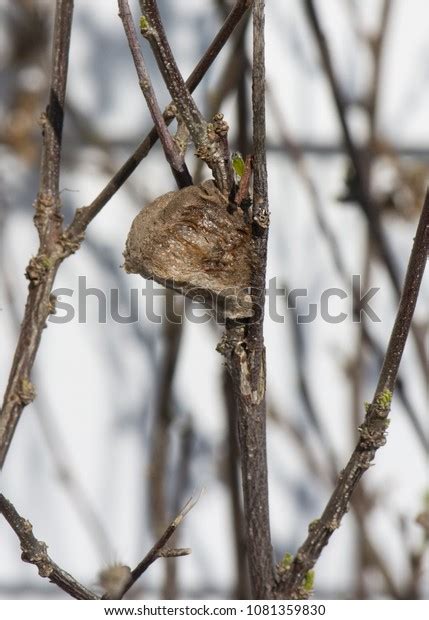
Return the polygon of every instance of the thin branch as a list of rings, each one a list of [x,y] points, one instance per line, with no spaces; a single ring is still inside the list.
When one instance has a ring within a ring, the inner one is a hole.
[[[43,147],[41,169],[40,191],[46,199],[47,197],[57,202],[59,194],[59,184],[62,135],[64,115],[64,107],[68,68],[69,52],[72,20],[73,16],[73,0],[57,0],[55,17],[51,75],[49,97],[49,102],[45,113],[42,117],[43,139]]]
[[[391,0],[383,0],[380,22],[376,35],[371,37],[371,35],[368,36],[368,42],[373,58],[373,75],[368,100],[367,109],[370,122],[370,135],[374,145],[376,140],[379,102],[380,98],[381,75],[383,51],[393,6]]]
[[[246,36],[251,13],[247,13],[236,29],[224,65],[219,78],[216,83],[211,87],[207,103],[207,117],[212,118],[221,107],[228,97],[236,92],[237,110],[237,133],[236,137],[238,150],[243,154],[250,153],[249,140],[245,141],[241,139],[244,135],[248,138],[250,124],[249,119],[249,103],[246,90],[241,84],[246,81],[245,68],[244,64],[249,65],[245,52],[246,42]],[[201,182],[204,161],[199,159],[195,168],[194,177]],[[225,5],[224,1],[220,0],[220,4]]]
[[[304,0],[304,6],[310,26],[316,39],[322,60],[324,69],[330,85],[343,134],[345,145],[356,175],[356,186],[359,193],[358,200],[367,218],[371,234],[379,250],[381,256],[385,264],[395,289],[399,296],[400,292],[400,282],[395,262],[390,247],[389,247],[382,228],[378,211],[369,194],[367,174],[362,164],[362,160],[356,147],[347,121],[345,101],[336,77],[329,49],[316,12],[313,0]]]
[[[34,399],[35,392],[30,380],[30,375],[46,321],[53,308],[50,296],[54,279],[65,250],[62,241],[62,217],[60,212],[59,181],[64,104],[68,66],[68,59],[73,11],[73,0],[57,0],[55,18],[49,104],[42,118],[43,137],[41,170],[39,191],[35,207],[36,211],[34,219],[39,235],[40,243],[37,256],[31,259],[26,272],[29,283],[29,290],[24,317],[0,416],[0,468],[2,468],[13,436],[24,407]]]
[[[133,153],[89,206],[78,209],[72,222],[67,231],[67,238],[79,240],[85,232],[87,227],[101,210],[132,174],[140,163],[148,154],[159,138],[156,128],[152,129]],[[237,25],[251,4],[251,0],[238,0],[219,32],[187,80],[186,85],[191,93],[195,90],[223,48]],[[175,115],[172,111],[171,102],[164,112],[164,119],[169,126]]]
[[[122,599],[127,592],[148,568],[158,559],[164,557],[179,557],[190,554],[191,550],[187,548],[177,549],[171,549],[166,546],[169,541],[185,517],[196,504],[200,496],[196,498],[191,498],[175,518],[168,526],[157,542],[153,546],[140,563],[130,572],[130,577],[117,597],[117,599]],[[108,599],[109,595],[104,595],[103,598]]]
[[[243,600],[250,598],[250,589],[247,553],[245,520],[243,510],[239,468],[240,460],[239,444],[237,433],[238,416],[236,400],[230,374],[225,368],[223,374],[223,389],[227,429],[226,447],[227,451],[227,463],[228,491],[230,496],[234,543],[234,551],[236,571],[236,582],[233,592],[233,598]]]
[[[269,410],[270,419],[291,438],[293,439],[302,454],[309,471],[313,479],[318,480],[325,486],[335,483],[336,475],[334,475],[323,466],[316,457],[307,437],[299,425],[293,422],[284,415],[280,415],[278,411],[271,406]],[[373,544],[367,527],[364,519],[366,515],[363,512],[363,508],[357,505],[353,496],[351,507],[355,514],[355,519],[363,545],[374,566],[378,569],[385,581],[388,594],[394,598],[401,598],[401,594],[396,587],[387,566],[376,548]]]
[[[68,461],[64,443],[56,425],[48,404],[47,399],[41,398],[40,390],[34,405],[34,410],[51,457],[56,474],[65,491],[69,496],[73,508],[80,517],[90,536],[100,554],[104,558],[107,551],[112,548],[103,524],[97,515],[84,488],[81,484],[73,469]],[[6,296],[14,329],[14,333],[19,334],[19,313],[15,297],[9,271],[6,267],[5,252],[4,212],[7,204],[1,204],[6,202],[5,195],[0,193],[0,271],[4,284]]]
[[[157,394],[155,409],[153,417],[152,436],[150,443],[149,494],[150,514],[153,532],[156,537],[160,536],[170,513],[167,509],[167,485],[171,483],[168,466],[172,452],[170,442],[172,423],[175,419],[174,414],[174,378],[179,357],[182,333],[182,327],[183,299],[178,297],[171,289],[165,289],[166,307],[163,332],[164,353],[157,374],[159,378],[156,390]],[[171,577],[176,568],[176,563],[168,561],[165,565],[165,584],[172,584]],[[182,496],[180,500],[172,509],[173,513],[179,510],[183,500]],[[183,488],[176,481],[174,485],[178,493],[182,492]],[[180,302],[180,309],[175,302]]]
[[[233,186],[233,173],[229,153],[227,138],[228,126],[223,119],[222,113],[215,115],[212,123],[207,123],[197,106],[179,70],[167,38],[160,16],[156,0],[140,0],[140,5],[144,15],[141,19],[141,31],[144,37],[149,41],[160,70],[177,110],[178,117],[187,128],[196,148],[196,154],[207,163],[212,170],[214,178],[219,189],[228,196]]]
[[[363,473],[370,467],[378,449],[385,444],[392,393],[394,389],[402,355],[410,329],[424,271],[429,254],[429,194],[428,192],[422,211],[408,266],[401,298],[396,318],[372,402],[368,405],[365,419],[359,429],[359,440],[346,467],[340,474],[335,488],[320,519],[310,524],[308,537],[298,551],[290,567],[280,572],[280,581],[275,594],[280,598],[299,598],[305,596],[302,586],[303,581],[308,571],[312,569],[324,548],[328,543],[333,532],[340,526],[342,518],[346,513],[353,493]]]
[[[177,107],[178,116],[182,118],[189,130],[194,141],[197,146],[205,142],[207,134],[207,124],[203,117],[182,77],[167,39],[155,0],[140,0],[140,6],[143,14],[142,21],[142,34],[149,42],[160,70],[174,103]]]
[[[23,322],[6,391],[0,416],[0,468],[3,466],[14,432],[24,407],[34,399],[35,393],[29,377],[47,318],[54,308],[51,293],[57,270],[61,262],[78,248],[88,225],[130,176],[158,139],[158,131],[154,128],[101,192],[89,206],[78,209],[72,222],[65,233],[61,234],[60,220],[55,200],[44,192],[42,183],[37,203],[36,220],[39,229],[49,231],[44,220],[52,218],[52,234],[46,234],[48,241],[58,241],[49,251],[41,244],[38,255],[30,261],[27,271],[30,284]],[[61,125],[57,116],[52,125],[56,130],[51,134],[52,111],[57,112],[64,107],[65,76],[67,72],[67,50],[69,46],[73,4],[73,0],[57,0],[57,6],[54,33],[54,61],[51,93],[53,104],[48,110],[44,123],[44,150],[50,149],[53,157],[58,155],[61,142],[59,129]],[[238,23],[249,7],[249,0],[238,0],[221,29],[187,81],[188,88],[192,91],[196,88],[229,38]],[[57,185],[57,181],[46,173],[51,189]],[[169,112],[164,114],[167,124],[175,117]],[[59,171],[59,164],[53,163],[53,169]],[[50,135],[58,136],[55,142]],[[50,161],[45,155],[44,162]]]
[[[78,582],[69,574],[59,567],[50,557],[47,552],[47,547],[46,543],[35,538],[33,532],[31,523],[20,516],[12,504],[0,493],[0,511],[15,533],[20,541],[22,553],[21,557],[23,561],[36,565],[40,576],[46,578],[74,598],[80,600],[97,600],[99,597]]]
[[[21,557],[23,561],[36,565],[41,577],[46,578],[76,599],[83,600],[99,600],[98,596],[83,586],[54,562],[47,553],[47,544],[35,538],[31,523],[20,516],[14,506],[0,493],[0,511],[16,534],[20,541],[22,553]],[[169,525],[159,539],[135,569],[131,571],[129,577],[118,594],[115,590],[114,597],[108,592],[103,595],[102,599],[121,599],[132,586],[149,567],[155,561],[160,558],[175,558],[191,554],[190,548],[169,548],[167,544],[185,517],[196,504],[200,496],[189,500],[180,512]]]
[[[156,128],[167,160],[171,167],[179,187],[185,187],[192,184],[192,179],[185,163],[183,157],[169,132],[161,110],[158,104],[151,80],[139,45],[128,2],[127,0],[118,0],[119,12],[128,41],[129,46],[134,62],[140,86],[144,96],[153,121]]]

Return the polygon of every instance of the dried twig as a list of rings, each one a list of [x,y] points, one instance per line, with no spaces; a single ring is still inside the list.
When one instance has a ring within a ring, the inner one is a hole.
[[[227,429],[226,449],[227,453],[227,480],[228,492],[230,496],[234,544],[234,551],[236,571],[236,582],[233,592],[233,598],[241,600],[250,598],[250,589],[246,537],[245,518],[242,503],[241,483],[239,470],[240,456],[237,428],[238,421],[237,406],[230,373],[224,368],[223,379],[223,388]]]
[[[155,126],[140,144],[135,151],[112,178],[90,205],[77,210],[76,214],[67,231],[67,237],[72,239],[81,237],[90,223],[135,170],[139,164],[148,154],[158,139],[158,134]],[[250,6],[250,0],[238,0],[222,27],[186,82],[189,91],[193,92],[200,82],[228,40],[237,25]],[[172,121],[175,115],[172,111],[172,104],[168,105],[163,115],[167,125]]]
[[[227,140],[228,126],[224,120],[222,114],[215,114],[212,123],[207,123],[197,106],[179,70],[168,42],[160,16],[156,0],[140,0],[143,16],[141,20],[141,32],[150,44],[167,87],[173,99],[179,121],[185,125],[196,147],[196,153],[211,169],[218,188],[228,196],[233,186],[233,175]]]
[[[53,51],[49,104],[42,118],[43,137],[42,160],[39,191],[35,206],[36,211],[34,220],[39,234],[40,243],[37,255],[30,260],[26,273],[29,284],[29,289],[25,313],[0,416],[0,468],[3,466],[14,432],[24,407],[34,399],[35,392],[30,380],[30,374],[39,345],[42,332],[53,305],[50,295],[57,270],[65,254],[73,249],[66,245],[62,236],[62,217],[60,211],[59,180],[61,153],[61,144],[70,39],[73,10],[73,0],[57,0],[55,17]]]
[[[245,72],[249,65],[246,53],[246,35],[251,15],[247,13],[236,29],[230,45],[229,53],[219,78],[208,94],[207,109],[207,114],[209,118],[213,117],[228,97],[236,95],[236,121],[237,125],[235,139],[238,151],[242,154],[250,153],[249,138],[249,129],[250,125],[249,118],[249,99],[247,89],[247,76]],[[203,161],[199,159],[193,176],[200,181],[203,168]],[[222,13],[227,14],[225,0],[220,0],[219,4],[222,5]]]
[[[99,596],[83,586],[54,562],[47,553],[47,545],[42,541],[37,540],[33,533],[31,523],[20,516],[14,506],[0,493],[0,511],[3,515],[20,540],[22,553],[22,560],[37,566],[40,576],[46,578],[76,599],[83,600],[99,600]],[[185,556],[190,554],[191,550],[187,548],[168,548],[167,544],[185,517],[198,501],[199,497],[191,498],[180,512],[169,525],[159,539],[144,558],[134,570],[130,571],[130,575],[119,593],[115,593],[114,598],[108,591],[103,595],[102,599],[121,599],[153,562],[160,558],[169,558]]]
[[[167,548],[167,544],[185,517],[196,504],[199,498],[191,498],[175,518],[169,525],[159,539],[153,546],[140,563],[131,571],[129,580],[127,581],[122,590],[116,598],[121,599],[148,568],[154,562],[159,558],[178,557],[189,555],[192,551],[187,548]],[[109,595],[104,595],[103,598],[108,599]]]
[[[161,110],[158,104],[149,74],[139,45],[128,2],[127,0],[118,0],[119,12],[119,16],[122,21],[136,69],[140,86],[147,103],[153,121],[158,133],[166,158],[170,165],[179,187],[185,187],[192,184],[192,179],[185,163],[183,155],[178,148],[169,132]]]
[[[98,596],[75,580],[72,576],[59,567],[50,557],[47,552],[47,544],[35,538],[33,532],[31,523],[27,520],[20,516],[12,504],[0,493],[0,511],[16,534],[21,544],[22,555],[21,556],[23,561],[33,564],[38,568],[39,575],[44,578],[48,578],[50,582],[55,584],[74,598],[80,600],[95,600],[99,598]]]
[[[347,511],[351,497],[362,475],[370,466],[378,449],[385,444],[391,400],[402,355],[409,332],[429,252],[429,194],[427,194],[421,215],[409,262],[403,290],[396,318],[373,400],[367,407],[366,417],[359,429],[359,440],[346,467],[340,474],[335,488],[321,517],[310,524],[308,537],[298,551],[291,565],[286,569],[280,567],[280,580],[275,594],[280,598],[300,598],[307,594],[302,588],[303,580],[316,563],[323,549],[327,545],[332,534],[340,525],[343,517]]]
[[[182,77],[171,49],[168,42],[155,0],[140,0],[140,5],[143,16],[141,20],[141,33],[149,42],[163,77],[177,110],[178,117],[182,118],[189,130],[193,140],[197,146],[204,143],[207,138],[207,124],[196,104],[185,82]]]

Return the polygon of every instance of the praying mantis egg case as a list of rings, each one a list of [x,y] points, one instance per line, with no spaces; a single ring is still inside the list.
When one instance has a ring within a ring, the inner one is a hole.
[[[253,316],[251,298],[248,292],[251,276],[251,224],[245,222],[241,209],[228,210],[228,203],[213,181],[206,181],[200,185],[166,193],[143,208],[134,220],[127,239],[124,255],[126,272],[139,274],[178,291],[192,298],[197,298],[223,318],[243,318]]]

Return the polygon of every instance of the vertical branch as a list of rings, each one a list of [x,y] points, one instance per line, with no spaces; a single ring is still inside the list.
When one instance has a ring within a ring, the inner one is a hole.
[[[182,316],[183,304],[176,315],[175,293],[169,289],[165,289],[166,309],[163,334],[164,346],[164,353],[161,364],[156,407],[154,415],[151,448],[151,461],[149,473],[149,499],[151,524],[155,537],[160,536],[168,518],[170,506],[168,501],[169,475],[169,467],[171,451],[171,442],[170,438],[172,422],[174,421],[174,392],[173,385],[175,372],[180,351],[182,332]],[[172,571],[175,571],[175,563],[168,560],[165,564],[165,580],[164,591],[167,584],[172,585]]]
[[[35,206],[36,211],[34,219],[39,235],[40,243],[37,256],[31,259],[25,275],[29,281],[29,289],[24,317],[0,415],[0,468],[3,466],[11,441],[24,407],[34,399],[35,391],[30,381],[30,375],[46,321],[53,308],[53,301],[50,295],[57,270],[65,254],[65,248],[62,243],[62,217],[60,212],[59,183],[62,132],[70,40],[73,10],[73,0],[57,0],[56,6],[49,102],[45,113],[42,117],[43,140],[42,149],[42,159],[39,191]]]
[[[265,143],[265,86],[264,31],[264,0],[255,0],[253,12],[253,74],[252,87],[254,148],[253,224],[252,251],[254,259],[251,285],[254,315],[250,323],[227,322],[225,338],[218,349],[225,354],[230,371],[237,401],[239,440],[240,446],[245,519],[250,578],[253,598],[266,599],[271,597],[273,578],[272,552],[269,517],[267,455],[266,450],[266,405],[265,396],[266,382],[265,351],[263,333],[263,326],[268,229],[268,206]]]
[[[228,57],[224,64],[221,74],[215,85],[211,88],[207,104],[207,116],[212,119],[218,110],[220,110],[227,97],[236,93],[237,103],[236,109],[237,119],[236,139],[238,151],[243,154],[250,153],[250,146],[248,137],[249,131],[249,105],[247,87],[247,77],[246,73],[250,66],[246,51],[246,36],[250,13],[242,21],[238,26],[231,41]],[[194,177],[201,179],[204,161],[200,159],[197,164]],[[219,0],[224,11],[225,0]]]
[[[370,136],[372,149],[374,148],[376,139],[380,88],[383,50],[389,23],[392,7],[392,0],[383,0],[380,23],[378,30],[375,36],[369,38],[369,44],[373,58],[373,78],[371,82],[367,108],[368,108],[368,115],[370,123]]]
[[[236,582],[233,593],[233,599],[245,600],[250,597],[249,586],[249,577],[245,531],[245,521],[242,507],[239,468],[240,458],[237,431],[238,416],[237,411],[237,406],[230,375],[226,369],[223,374],[223,389],[226,415],[227,419],[227,483],[230,496],[233,530],[235,563],[236,567]]]
[[[49,101],[46,111],[42,118],[43,134],[43,145],[41,169],[40,192],[57,200],[59,193],[59,183],[61,156],[62,133],[64,116],[64,108],[69,56],[71,29],[74,5],[73,0],[57,0],[55,17],[51,75]]]

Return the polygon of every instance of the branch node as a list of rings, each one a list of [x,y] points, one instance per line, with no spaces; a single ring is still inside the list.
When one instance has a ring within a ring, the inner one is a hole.
[[[31,258],[25,272],[25,276],[30,283],[30,285],[34,287],[38,286],[48,272],[53,266],[53,262],[52,258],[43,253]]]
[[[61,236],[59,240],[60,254],[63,259],[77,252],[85,236],[84,232],[80,232],[74,235],[69,231],[65,231]]]
[[[35,399],[36,395],[36,391],[35,387],[28,378],[24,377],[21,382],[21,384],[17,396],[20,403],[24,406],[28,405]]]

